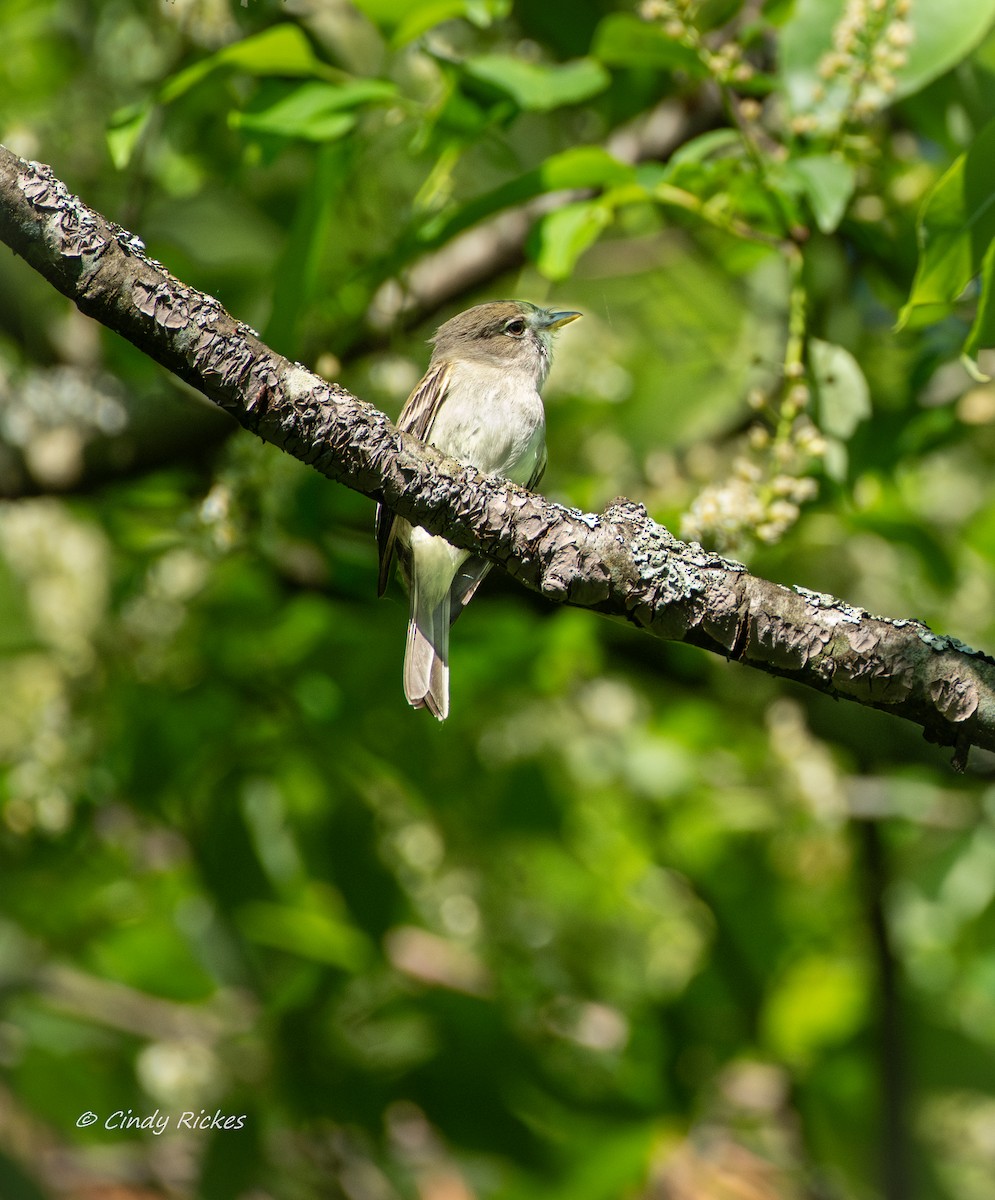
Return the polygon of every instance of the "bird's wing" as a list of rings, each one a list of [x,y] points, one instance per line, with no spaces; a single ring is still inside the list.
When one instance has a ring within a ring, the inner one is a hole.
[[[397,424],[399,430],[410,433],[427,441],[440,404],[446,392],[452,364],[444,361],[432,366],[412,392],[401,411]],[[376,531],[379,557],[378,596],[383,596],[387,588],[397,532],[397,517],[382,504],[378,504],[376,519]]]
[[[453,583],[450,595],[451,599],[450,622],[454,622],[474,595],[493,565],[490,561],[475,556],[467,560],[461,567]],[[547,451],[543,445],[535,466],[526,486],[531,490],[537,486],[544,474],[547,463]]]
[[[491,562],[479,557],[471,557],[462,564],[453,582],[450,592],[450,625],[454,622],[472,598],[482,582],[493,566]]]
[[[445,360],[431,366],[425,375],[412,392],[401,411],[397,424],[400,430],[411,433],[423,440],[427,440],[441,401],[445,394],[452,370],[452,363]]]
[[[548,460],[547,450],[543,444],[535,466],[527,484],[528,491],[534,489],[540,482],[545,472]]]

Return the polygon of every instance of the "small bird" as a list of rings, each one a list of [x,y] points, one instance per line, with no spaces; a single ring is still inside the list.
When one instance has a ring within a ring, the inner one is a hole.
[[[524,301],[498,301],[475,306],[443,323],[431,340],[435,348],[427,372],[406,401],[397,427],[422,439],[445,454],[480,470],[532,488],[539,482],[546,467],[545,418],[540,392],[550,369],[552,334],[582,314],[544,309]],[[405,696],[413,708],[425,707],[442,722],[449,712],[449,629],[488,572],[492,564],[396,516],[380,504],[376,522],[379,557],[378,595],[384,595],[395,549],[411,598],[403,676]]]

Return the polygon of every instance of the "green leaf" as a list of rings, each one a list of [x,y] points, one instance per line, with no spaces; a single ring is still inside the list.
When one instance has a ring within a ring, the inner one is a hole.
[[[635,168],[621,162],[600,147],[586,146],[573,148],[552,156],[539,167],[454,209],[438,214],[424,224],[415,235],[421,248],[441,244],[464,230],[494,214],[548,192],[571,189],[614,186],[628,183],[635,179]]]
[[[910,7],[908,19],[913,31],[907,63],[895,73],[896,88],[890,97],[890,103],[915,93],[959,62],[977,45],[995,19],[995,0],[914,0]],[[825,84],[819,74],[819,65],[824,55],[832,48],[833,30],[845,10],[845,0],[797,0],[790,19],[784,25],[780,39],[780,73],[793,110],[818,110],[817,90]]]
[[[762,1023],[766,1042],[781,1057],[797,1066],[805,1066],[815,1058],[820,1048],[844,1042],[859,1029],[866,1016],[869,988],[866,972],[857,964],[840,958],[814,954],[790,966],[772,988],[765,1006]]]
[[[915,0],[910,9],[910,19],[914,32],[914,38],[908,52],[908,62],[897,74],[896,100],[913,94],[954,66],[969,54],[989,30],[995,20],[995,0],[958,0],[957,4],[946,0]]]
[[[444,21],[461,18],[465,15],[466,7],[465,0],[439,0],[435,3],[421,5],[401,19],[391,39],[392,46],[399,48],[419,37],[430,29]],[[362,9],[364,4],[359,2],[358,7]]]
[[[854,167],[840,156],[826,154],[808,156],[792,160],[788,165],[790,170],[799,178],[819,229],[824,233],[831,233],[838,227],[854,190],[856,179]]]
[[[692,139],[684,144],[670,156],[669,165],[674,166],[704,161],[717,151],[734,146],[742,146],[742,136],[737,129],[729,128],[721,128],[715,130],[711,130]]]
[[[991,241],[984,257],[980,280],[980,296],[974,321],[964,348],[964,353],[974,358],[980,349],[995,346],[995,241]]]
[[[469,59],[462,64],[463,71],[472,78],[489,85],[510,96],[521,109],[528,111],[550,111],[588,99],[606,89],[612,80],[601,64],[590,58],[583,58],[560,64],[544,64],[534,63],[509,55],[493,54]]]
[[[570,149],[551,156],[539,169],[538,173],[546,190],[556,190],[562,188],[576,188],[625,184],[634,178],[634,169],[629,165],[621,162],[609,153],[597,146],[585,146]]]
[[[340,202],[349,175],[343,161],[350,149],[341,145],[325,145],[314,156],[314,172],[310,181],[299,189],[294,212],[280,257],[273,270],[273,294],[270,318],[263,330],[264,341],[293,357],[300,353],[297,341],[297,327],[302,315],[314,301],[322,256],[333,214]]]
[[[586,200],[564,206],[542,217],[534,230],[529,249],[540,272],[549,280],[558,281],[570,276],[579,257],[600,235],[612,220],[612,209],[603,200]]]
[[[256,132],[303,138],[312,141],[330,141],[340,137],[355,125],[355,116],[349,110],[371,102],[390,100],[395,94],[394,86],[378,80],[361,80],[339,86],[320,82],[308,82],[290,87],[265,88],[243,112],[232,112],[230,119],[232,125]]]
[[[372,21],[381,26],[395,26],[411,13],[411,0],[354,0],[354,5],[357,10],[362,13]],[[424,6],[418,5],[416,11],[421,11]]]
[[[148,124],[155,107],[150,101],[130,106],[115,113],[105,135],[112,162],[118,170],[123,170],[130,162],[135,149]]]
[[[297,25],[282,24],[227,46],[179,72],[166,82],[160,90],[158,98],[161,103],[171,103],[214,71],[223,68],[236,68],[257,76],[316,76],[327,79],[336,78],[336,73],[315,54],[308,39]]]
[[[918,232],[920,250],[919,261],[909,300],[901,312],[900,326],[907,323],[913,309],[923,305],[952,304],[981,268],[995,233],[995,120],[983,128],[967,152],[959,157],[928,194],[919,217]]]
[[[349,114],[319,114],[297,121],[280,113],[254,115],[233,113],[231,117],[231,125],[258,133],[268,133],[288,137],[297,137],[312,141],[323,142],[334,141],[348,133],[356,125],[355,117]]]
[[[870,416],[871,410],[869,388],[860,366],[851,354],[842,347],[814,338],[808,341],[808,362],[815,393],[817,408],[816,417],[818,426],[825,436],[827,445],[823,463],[829,477],[839,482],[845,479],[848,468],[847,442],[860,422]]]
[[[869,389],[862,371],[854,357],[843,347],[813,338],[808,342],[808,361],[817,396],[819,428],[828,436],[845,440],[850,437],[859,423],[871,414]]]
[[[825,437],[826,446],[823,455],[823,468],[828,477],[838,483],[842,483],[846,480],[848,472],[849,456],[846,443],[837,438]]]
[[[437,2],[421,5],[401,19],[390,41],[395,48],[402,47],[444,21],[463,18],[482,28],[489,28],[494,22],[507,16],[511,6],[509,0],[437,0]],[[406,3],[401,7],[410,8],[410,4]],[[364,8],[362,2],[357,7]]]
[[[598,1129],[596,1135],[586,1128],[581,1137],[572,1142],[574,1148],[568,1156],[569,1168],[556,1178],[546,1176],[539,1182],[532,1180],[500,1190],[500,1200],[532,1200],[540,1194],[547,1200],[616,1200],[619,1196],[638,1195],[650,1165],[659,1149],[663,1132],[661,1125],[631,1120],[614,1128],[610,1126]],[[541,1112],[533,1117],[535,1124],[540,1125],[548,1120],[548,1114]]]
[[[251,940],[304,958],[353,971],[361,970],[371,958],[370,949],[363,933],[328,909],[296,907],[265,901],[253,901],[242,906],[238,915],[241,932]]]
[[[705,69],[695,51],[667,34],[661,25],[647,21],[626,13],[614,13],[605,17],[598,26],[592,44],[592,55],[607,65],[621,67],[646,67],[669,70],[681,69],[697,76],[705,75]]]
[[[427,3],[414,3],[410,0],[353,0],[354,7],[380,27],[395,30],[393,41],[396,46],[404,45],[441,22],[462,17],[481,28],[489,27],[494,21],[507,17],[511,7],[510,0],[432,0]]]

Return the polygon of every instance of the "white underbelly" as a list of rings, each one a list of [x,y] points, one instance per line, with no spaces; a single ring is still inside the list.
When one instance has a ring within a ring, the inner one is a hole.
[[[532,380],[519,372],[508,372],[475,364],[454,372],[450,391],[433,424],[429,440],[440,450],[487,473],[497,474],[521,485],[529,481],[543,452],[545,437],[544,409]]]

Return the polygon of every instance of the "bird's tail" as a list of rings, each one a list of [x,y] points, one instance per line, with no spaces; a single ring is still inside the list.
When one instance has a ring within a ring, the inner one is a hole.
[[[414,571],[412,580],[410,617],[408,627],[403,676],[405,694],[408,701],[415,708],[425,707],[440,721],[446,720],[449,709],[449,664],[450,595],[448,588],[439,603],[432,603],[432,599],[419,595],[418,572]]]

